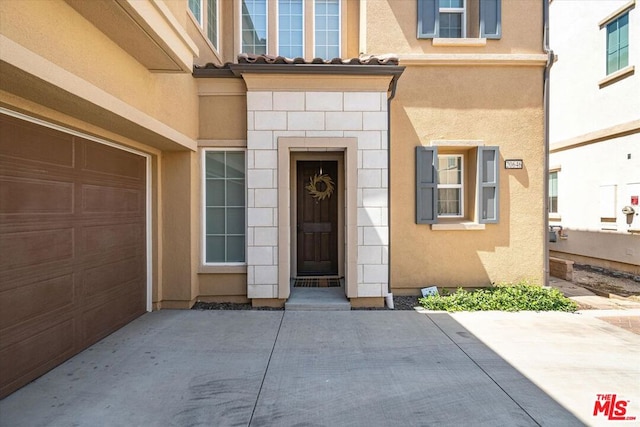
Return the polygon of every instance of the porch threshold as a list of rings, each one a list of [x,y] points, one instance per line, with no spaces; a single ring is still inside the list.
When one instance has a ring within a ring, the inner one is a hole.
[[[292,287],[290,296],[285,305],[285,310],[298,311],[346,311],[351,310],[351,305],[346,297],[344,287],[339,287],[316,288],[312,287]]]

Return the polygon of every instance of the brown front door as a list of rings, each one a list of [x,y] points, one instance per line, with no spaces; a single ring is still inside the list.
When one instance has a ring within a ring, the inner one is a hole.
[[[146,158],[133,153],[0,114],[0,399],[144,313],[146,308]]]
[[[338,275],[338,270],[338,220],[338,183],[337,179],[338,161],[297,161],[297,276],[324,275]]]

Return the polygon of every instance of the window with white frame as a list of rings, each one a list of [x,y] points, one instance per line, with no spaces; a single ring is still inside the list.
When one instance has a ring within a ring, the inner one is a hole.
[[[200,25],[202,25],[203,20],[202,19],[202,4],[203,0],[188,0],[188,5],[190,10],[195,18]]]
[[[465,6],[466,0],[440,0],[438,14],[439,14],[440,34],[439,36],[443,38],[462,38],[466,37],[466,10]]]
[[[501,39],[501,0],[417,0],[418,21],[417,19],[418,38],[430,39],[437,38],[460,38],[475,37],[491,39]]]
[[[304,15],[303,0],[278,0],[278,54],[290,58],[304,57]]]
[[[606,69],[608,75],[628,66],[629,44],[629,14],[627,12],[606,25],[607,35]]]
[[[314,0],[314,19],[315,23],[314,32],[314,56],[327,59],[340,57],[340,0]]]
[[[242,0],[241,30],[242,50],[243,53],[261,54],[267,54],[267,0]]]
[[[548,212],[551,214],[558,214],[558,171],[552,171],[549,173],[548,196]]]
[[[241,53],[264,54],[274,54],[291,58],[312,56],[327,59],[341,57],[341,40],[342,0],[314,0],[310,2],[303,0],[242,0],[241,25]],[[306,13],[305,5],[311,5],[313,13]],[[269,21],[270,16],[276,16],[275,22]],[[274,48],[278,52],[271,52]]]
[[[464,178],[463,169],[463,161],[464,157],[461,155],[438,155],[437,185],[438,201],[438,216],[443,217],[462,217],[464,214],[464,187],[463,182]]]
[[[245,219],[246,215],[246,181],[245,151],[217,150],[204,150],[204,254],[203,258],[205,264],[232,263],[245,263],[246,231]]]
[[[419,146],[416,150],[416,224],[437,224],[439,219],[454,218],[472,220],[482,224],[499,222],[499,161],[500,157],[498,147],[479,146],[475,148],[467,148],[464,154],[438,154],[438,146],[427,147]],[[464,157],[476,163],[475,172],[469,171],[472,176],[466,185]],[[472,207],[469,212],[465,212],[465,200],[475,204],[475,211]]]
[[[200,27],[205,33],[207,38],[211,43],[215,49],[218,49],[218,0],[188,0],[189,9],[198,23]]]

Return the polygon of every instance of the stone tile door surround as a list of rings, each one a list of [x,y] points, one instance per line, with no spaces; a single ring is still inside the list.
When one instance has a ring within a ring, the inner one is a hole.
[[[247,186],[248,192],[247,225],[247,294],[249,298],[288,298],[290,279],[293,271],[291,219],[292,210],[291,189],[292,155],[322,151],[342,153],[344,160],[344,228],[344,263],[340,271],[344,271],[346,295],[350,298],[369,297],[385,297],[388,284],[388,202],[387,91],[389,79],[377,79],[375,86],[362,89],[362,85],[349,85],[349,80],[356,76],[323,76],[332,78],[334,88],[339,80],[342,88],[322,90],[318,85],[318,77],[313,75],[314,89],[276,84],[277,90],[269,90],[263,79],[256,85],[245,75],[247,83]],[[350,90],[348,86],[357,87],[358,91]]]

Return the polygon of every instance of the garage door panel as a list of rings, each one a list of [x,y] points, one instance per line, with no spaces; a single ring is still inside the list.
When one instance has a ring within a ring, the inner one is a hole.
[[[0,293],[0,330],[5,330],[28,320],[43,316],[61,308],[71,309],[74,303],[74,284],[72,274],[57,277],[33,283],[4,291]]]
[[[0,233],[0,371],[12,373],[10,377],[0,376],[0,399],[6,395],[144,313],[146,309],[146,193],[146,160],[143,156],[0,114]]]
[[[45,268],[32,268],[30,267],[18,268],[6,271],[0,271],[0,292],[31,285],[31,284],[54,279],[63,276],[68,276],[73,274],[74,267],[71,261],[66,262],[53,262]]]
[[[93,213],[132,214],[143,214],[145,207],[145,194],[137,189],[121,188],[104,186],[86,185],[82,189],[82,198],[83,202],[82,209],[82,213],[89,214]]]
[[[82,242],[81,244],[82,252],[87,255],[113,250],[120,250],[140,246],[141,239],[144,239],[144,224],[136,223],[129,223],[119,224],[120,223],[97,226],[87,227],[82,228]]]
[[[53,323],[49,323],[49,327],[43,330],[0,350],[0,366],[2,366],[3,377],[0,389],[0,396],[3,396],[24,385],[56,366],[76,353],[75,330],[75,322],[71,315],[67,315]],[[9,365],[12,369],[3,369]]]
[[[39,230],[21,232],[9,233],[4,234],[0,240],[0,251],[3,255],[0,259],[0,268],[4,271],[22,267],[36,267],[41,264],[56,261],[60,262],[65,261],[69,261],[73,258],[74,240],[74,232],[73,228],[63,228],[59,229]]]
[[[74,151],[73,136],[40,126],[36,126],[18,119],[0,115],[1,136],[0,141],[0,154],[9,158],[23,160],[20,164],[24,167],[31,167],[35,164],[55,166],[63,166],[70,169],[74,167]]]
[[[145,159],[139,156],[132,156],[131,154],[115,148],[104,145],[93,144],[91,145],[85,145],[82,168],[85,172],[98,172],[102,174],[123,178],[131,179],[139,182],[145,179],[144,171]]]
[[[112,289],[123,285],[130,286],[139,287],[141,281],[145,280],[145,273],[143,267],[144,263],[142,257],[133,257],[106,264],[102,264],[94,267],[87,267],[84,271],[82,280],[84,295],[89,297],[104,293]]]
[[[82,339],[83,346],[96,342],[123,326],[144,313],[144,293],[137,289],[133,290],[128,289],[114,297],[108,298],[100,298],[104,303],[99,305],[87,304],[84,308],[79,320],[82,327]]]
[[[69,214],[73,213],[73,200],[74,184],[70,182],[55,182],[22,178],[4,178],[0,180],[0,214]]]

